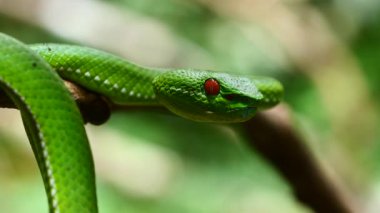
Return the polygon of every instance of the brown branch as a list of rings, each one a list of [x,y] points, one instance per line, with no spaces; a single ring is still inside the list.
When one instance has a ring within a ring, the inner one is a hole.
[[[352,200],[347,199],[346,194],[342,193],[334,180],[329,177],[325,171],[314,157],[313,153],[307,147],[301,137],[299,137],[293,128],[287,115],[286,108],[279,106],[276,112],[272,110],[268,112],[260,113],[253,119],[243,124],[245,130],[248,137],[249,146],[258,152],[276,168],[292,187],[297,198],[316,212],[354,213],[356,206]],[[113,105],[107,100],[76,85],[69,82],[65,82],[66,86],[70,90],[80,109],[83,117],[86,122],[98,125],[106,122],[110,115],[111,111],[121,111],[141,110],[141,107],[128,107]],[[0,107],[15,108],[14,104],[5,94],[0,91]],[[160,107],[144,107],[144,110],[168,111]]]
[[[284,178],[288,181],[293,188],[296,197],[302,202],[307,205],[316,212],[352,213],[356,212],[357,206],[353,199],[349,199],[347,193],[342,193],[343,189],[337,184],[337,180],[330,177],[306,145],[304,140],[297,134],[291,124],[286,107],[280,106],[275,108],[277,109],[261,113],[243,125],[249,140],[249,146],[256,151],[257,151],[279,171]]]
[[[98,95],[88,91],[85,89],[68,81],[64,81],[65,85],[72,95],[78,106],[80,110],[85,123],[90,123],[96,125],[100,125],[104,123],[109,119],[111,112],[111,106],[110,102]],[[0,89],[0,107],[5,108],[17,108],[11,99]]]
[[[114,104],[105,98],[99,95],[89,91],[80,86],[75,84],[68,81],[64,81],[65,85],[72,95],[78,106],[81,112],[83,119],[86,123],[90,123],[96,125],[100,125],[106,122],[110,117],[112,111],[138,111],[143,109],[145,110],[161,112],[168,113],[168,110],[163,107],[155,106],[125,106]],[[0,108],[17,108],[11,99],[0,89]]]

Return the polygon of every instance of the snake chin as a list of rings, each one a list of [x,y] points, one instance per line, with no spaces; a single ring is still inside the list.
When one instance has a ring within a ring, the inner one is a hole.
[[[235,122],[241,122],[246,121],[252,118],[256,113],[258,109],[257,107],[253,106],[246,106],[248,107],[235,108],[230,110],[229,113],[236,117],[238,121]]]

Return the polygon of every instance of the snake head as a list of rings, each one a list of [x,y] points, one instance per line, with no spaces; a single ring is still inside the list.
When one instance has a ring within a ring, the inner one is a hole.
[[[167,107],[171,111],[176,114],[191,120],[207,122],[219,122],[226,123],[246,121],[254,116],[258,109],[265,98],[257,86],[255,81],[247,77],[207,71],[189,70],[175,70],[166,72],[156,77],[153,81],[153,86],[157,97],[160,103]]]

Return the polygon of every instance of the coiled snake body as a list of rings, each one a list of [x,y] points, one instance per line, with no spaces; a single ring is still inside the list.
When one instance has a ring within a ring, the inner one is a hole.
[[[172,70],[146,68],[135,65],[113,55],[85,47],[56,44],[38,44],[28,46],[4,34],[0,34],[0,89],[6,93],[20,110],[26,131],[42,175],[49,203],[50,212],[73,213],[97,212],[97,205],[94,168],[91,152],[80,113],[72,97],[63,84],[62,78],[69,80],[95,93],[102,95],[114,103],[128,105],[163,105],[175,114],[195,121],[214,122],[243,122],[253,117],[257,110],[264,109],[275,105],[280,101],[283,91],[282,85],[276,80],[265,77],[248,77],[208,71],[184,69]]]

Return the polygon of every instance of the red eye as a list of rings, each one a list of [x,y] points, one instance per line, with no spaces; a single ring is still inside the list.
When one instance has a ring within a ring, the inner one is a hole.
[[[220,86],[218,81],[212,78],[208,79],[207,79],[204,84],[204,88],[207,95],[218,95],[220,91]]]

